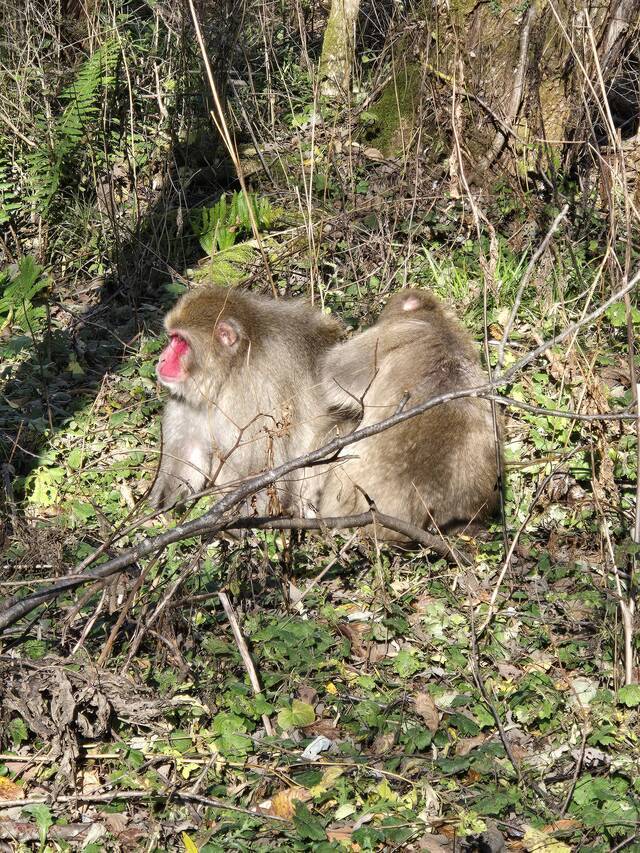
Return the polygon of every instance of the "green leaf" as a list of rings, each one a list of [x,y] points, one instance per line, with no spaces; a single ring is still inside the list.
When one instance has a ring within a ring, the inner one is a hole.
[[[80,468],[84,456],[84,452],[79,447],[70,451],[67,457],[67,463],[72,470],[77,470]]]
[[[39,837],[41,845],[45,845],[48,829],[53,825],[53,819],[49,807],[44,804],[34,804],[25,807],[24,811],[30,814],[35,818],[39,833]]]
[[[626,685],[619,689],[618,694],[618,703],[623,704],[628,707],[637,707],[640,703],[640,684],[629,684],[631,685]]]
[[[66,473],[62,468],[56,467],[38,468],[29,478],[29,485],[33,487],[28,498],[29,502],[43,506],[50,506],[57,502],[59,492],[57,485],[65,480]]]
[[[75,517],[79,522],[86,522],[96,517],[96,512],[93,506],[85,502],[77,501],[72,501],[72,510]]]
[[[278,724],[284,730],[306,726],[312,724],[315,720],[315,712],[312,706],[294,698],[291,709],[282,709],[278,715]]]
[[[7,726],[7,732],[14,746],[19,747],[22,743],[27,741],[29,736],[26,724],[21,717],[17,717],[12,719]]]
[[[169,737],[169,742],[172,748],[176,750],[178,753],[183,754],[187,753],[192,747],[192,737],[188,732],[180,730],[174,730]]]
[[[300,801],[295,801],[295,812],[293,817],[293,821],[299,836],[304,840],[317,841],[327,841],[327,835],[324,828],[318,819],[313,816],[305,804]]]
[[[217,714],[213,721],[212,730],[216,738],[216,743],[221,752],[226,755],[244,755],[252,749],[252,741],[245,733],[247,729],[246,721],[243,718],[231,713],[222,712]]]
[[[409,678],[423,668],[423,664],[413,652],[402,648],[393,660],[393,667],[401,678]]]
[[[46,655],[48,647],[44,641],[34,639],[32,640],[28,640],[23,646],[25,654],[32,660],[40,660]]]

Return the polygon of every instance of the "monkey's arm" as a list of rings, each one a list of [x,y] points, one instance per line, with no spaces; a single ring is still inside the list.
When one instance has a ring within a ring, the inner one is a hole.
[[[367,392],[377,374],[377,360],[378,338],[366,332],[335,346],[326,355],[323,367],[323,387],[327,408],[346,419],[360,419],[363,413]]]
[[[201,413],[182,401],[172,399],[167,402],[163,419],[163,429],[162,452],[159,471],[156,480],[149,496],[149,502],[156,507],[167,507],[192,493],[202,490],[210,473],[212,453],[212,444],[208,432],[206,420]]]

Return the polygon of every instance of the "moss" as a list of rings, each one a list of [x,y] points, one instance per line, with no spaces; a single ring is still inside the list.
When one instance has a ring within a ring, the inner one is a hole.
[[[386,156],[398,155],[408,145],[415,125],[421,90],[421,70],[416,62],[398,69],[392,80],[384,87],[379,98],[370,111],[376,117],[377,131],[370,144],[379,150]]]

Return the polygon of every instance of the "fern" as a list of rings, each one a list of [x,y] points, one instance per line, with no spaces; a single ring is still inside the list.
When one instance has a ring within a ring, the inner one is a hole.
[[[50,132],[44,115],[36,118],[36,127],[43,139],[49,138],[49,143],[32,152],[27,159],[35,203],[41,214],[46,213],[61,184],[65,169],[71,157],[85,140],[99,112],[100,97],[103,91],[115,81],[112,73],[118,59],[120,49],[117,41],[111,40],[101,46],[82,64],[72,83],[63,90],[59,97],[65,106]]]
[[[19,260],[17,272],[11,268],[5,269],[0,275],[0,328],[7,324],[14,323],[20,328],[24,330],[35,327],[44,316],[44,308],[34,307],[33,300],[40,292],[50,286],[50,280],[43,272],[43,268],[36,262],[32,256],[28,255]]]
[[[0,226],[10,220],[12,213],[21,207],[21,203],[18,195],[15,191],[15,183],[12,179],[12,166],[10,160],[7,159],[4,151],[0,148]]]
[[[251,234],[251,218],[247,201],[243,193],[235,192],[229,197],[223,195],[214,206],[197,209],[191,220],[192,227],[204,251],[209,255],[230,249],[240,238]],[[249,192],[248,196],[259,231],[268,230],[282,213],[281,209],[273,208],[268,198],[261,197]]]

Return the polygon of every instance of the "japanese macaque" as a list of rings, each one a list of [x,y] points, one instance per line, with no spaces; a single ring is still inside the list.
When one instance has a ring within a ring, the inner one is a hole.
[[[161,354],[156,369],[159,381],[172,392],[164,413],[161,466],[149,499],[153,505],[164,508],[214,483],[220,486],[232,484],[314,449],[327,429],[318,371],[324,355],[344,335],[341,323],[300,300],[278,300],[215,286],[204,285],[183,296],[164,321],[170,341]],[[299,515],[312,515],[318,504],[322,475],[300,469],[254,500],[253,509],[260,514],[290,510]]]
[[[345,448],[341,455],[355,457],[333,466],[324,486],[319,511],[324,517],[362,512],[369,508],[370,500],[380,512],[408,521],[421,528],[464,529],[468,524],[475,528],[495,511],[499,501],[497,456],[491,402],[477,398],[462,398],[439,405],[380,433]],[[399,406],[412,407],[447,392],[484,385],[487,380],[471,337],[458,320],[448,313],[440,301],[429,291],[405,289],[392,296],[374,326],[347,341],[334,346],[324,357],[326,405],[351,427],[364,428],[394,414]]]

